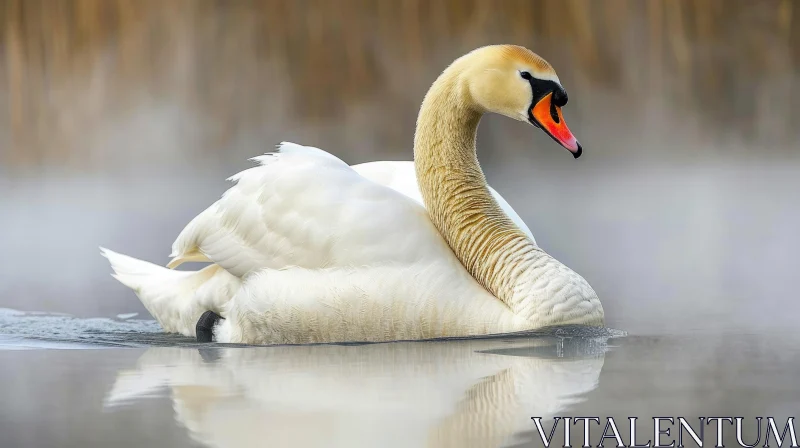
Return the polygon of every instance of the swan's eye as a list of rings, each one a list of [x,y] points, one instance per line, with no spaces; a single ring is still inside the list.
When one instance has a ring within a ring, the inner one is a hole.
[[[520,75],[522,78],[530,81],[532,79],[532,75],[528,72],[526,71],[522,71],[521,70]]]

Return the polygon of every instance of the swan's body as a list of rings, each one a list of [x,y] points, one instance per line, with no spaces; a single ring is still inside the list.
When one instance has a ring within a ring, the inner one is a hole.
[[[171,268],[189,260],[214,263],[197,273],[173,271],[104,250],[119,280],[134,290],[165,330],[194,336],[197,318],[209,309],[225,318],[213,333],[217,342],[284,343],[396,340],[503,333],[560,324],[602,325],[603,313],[599,301],[587,281],[539,249],[522,220],[500,196],[488,187],[475,157],[475,133],[483,110],[494,110],[519,119],[508,85],[490,95],[484,84],[505,82],[481,77],[493,76],[494,65],[521,58],[530,65],[540,63],[522,50],[515,57],[505,46],[480,49],[456,61],[434,84],[422,105],[415,140],[415,162],[383,162],[352,167],[323,150],[289,143],[280,144],[277,152],[255,158],[259,165],[231,177],[235,184],[222,198],[190,222],[173,244]],[[538,66],[550,83],[557,77]]]

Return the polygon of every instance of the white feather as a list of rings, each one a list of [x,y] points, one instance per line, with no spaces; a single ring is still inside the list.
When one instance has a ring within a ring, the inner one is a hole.
[[[417,180],[413,161],[376,161],[351,166],[357,173],[377,183],[388,187],[414,200],[424,206],[422,197]],[[487,185],[489,190],[504,212],[511,218],[513,222],[535,242],[534,235],[522,219],[507,201],[492,187]]]
[[[195,337],[195,325],[200,316],[207,310],[215,310],[219,313],[223,313],[224,306],[238,291],[241,285],[241,280],[233,276],[217,265],[211,265],[199,271],[193,272],[172,270],[101,248],[102,255],[108,259],[114,272],[114,277],[135,292],[146,308],[167,332],[174,332]]]

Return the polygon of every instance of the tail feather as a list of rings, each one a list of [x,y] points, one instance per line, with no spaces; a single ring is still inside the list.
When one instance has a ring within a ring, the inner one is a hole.
[[[197,250],[196,249],[188,253],[175,257],[167,264],[167,268],[172,269],[177,267],[186,262],[212,262],[209,258]]]
[[[167,332],[176,332],[190,337],[195,337],[195,325],[200,316],[208,310],[225,317],[228,303],[238,291],[242,281],[214,263],[198,271],[176,271],[114,252],[100,247],[102,256],[108,259],[114,272],[113,277],[134,291],[146,308]]]

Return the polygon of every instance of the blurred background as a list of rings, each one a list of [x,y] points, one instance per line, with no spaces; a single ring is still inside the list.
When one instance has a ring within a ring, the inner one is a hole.
[[[225,178],[250,165],[248,158],[270,150],[282,140],[321,147],[351,164],[374,160],[411,160],[415,115],[426,89],[450,61],[481,45],[517,43],[536,51],[555,67],[571,98],[564,115],[586,151],[577,162],[542,133],[526,125],[496,116],[486,116],[479,130],[479,156],[490,183],[517,209],[543,248],[587,278],[603,300],[609,325],[636,333],[790,328],[797,308],[797,254],[800,249],[800,147],[800,3],[792,0],[706,0],[702,1],[464,0],[0,0],[0,259],[0,307],[101,316],[138,312],[147,315],[133,293],[113,280],[98,245],[161,264],[167,261],[171,243],[186,223],[228,188]]]

